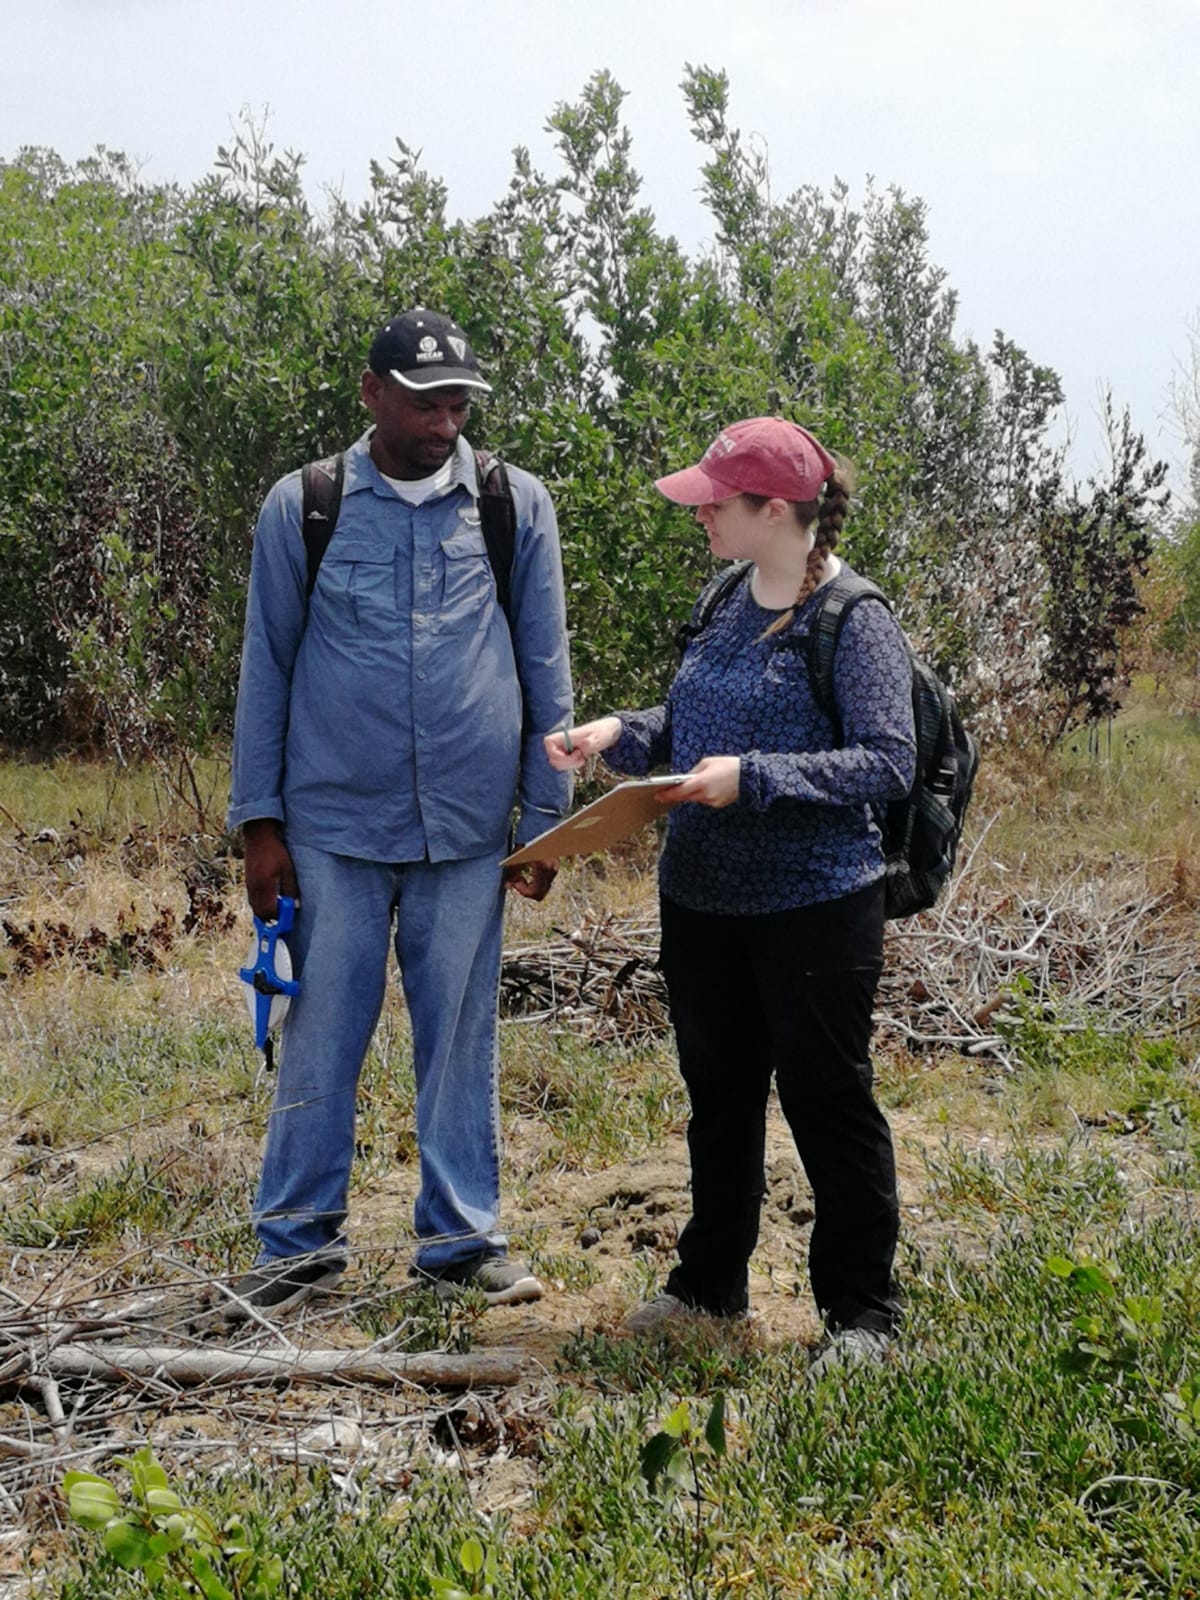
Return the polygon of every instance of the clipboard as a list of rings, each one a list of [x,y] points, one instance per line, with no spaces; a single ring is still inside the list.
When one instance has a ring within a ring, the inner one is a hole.
[[[554,861],[568,856],[598,852],[636,832],[648,822],[665,814],[659,798],[662,789],[682,782],[685,775],[673,774],[622,782],[592,803],[505,858],[503,866],[518,865],[536,861]]]

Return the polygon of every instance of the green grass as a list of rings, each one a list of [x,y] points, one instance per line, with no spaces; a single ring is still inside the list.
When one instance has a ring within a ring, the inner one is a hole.
[[[150,1237],[164,1239],[186,1233],[211,1230],[221,1213],[245,1198],[231,1196],[228,1175],[218,1160],[185,1147],[166,1148],[151,1156],[127,1158],[113,1171],[59,1194],[60,1184],[39,1185],[37,1173],[23,1185],[30,1196],[0,1209],[0,1241],[20,1247],[97,1249],[114,1243],[125,1245]]]
[[[1190,1224],[1166,1216],[1140,1226],[1128,1215],[1105,1219],[1110,1258],[1078,1283],[1051,1269],[1093,1210],[1061,1207],[1061,1184],[1025,1181],[1025,1206],[1007,1217],[986,1256],[965,1258],[953,1246],[906,1277],[907,1327],[901,1352],[882,1369],[861,1369],[812,1385],[803,1351],[760,1348],[742,1331],[636,1344],[581,1335],[564,1350],[557,1414],[540,1440],[538,1498],[518,1532],[501,1517],[479,1518],[463,1477],[428,1462],[409,1471],[402,1494],[363,1468],[350,1504],[321,1471],[296,1470],[199,1486],[197,1496],[213,1513],[246,1512],[283,1557],[291,1593],[339,1600],[431,1594],[433,1577],[460,1578],[459,1553],[470,1536],[495,1553],[497,1595],[594,1597],[752,1595],[928,1596],[998,1594],[1188,1597],[1196,1592],[1200,1498],[1200,1447],[1185,1414],[1200,1373],[1200,1285]],[[726,1455],[698,1454],[700,1499],[651,1491],[642,1473],[643,1451],[682,1396],[701,1414],[720,1392],[729,1402]],[[137,1592],[78,1536],[74,1571],[60,1570],[63,1600],[100,1600]],[[435,1331],[417,1319],[409,1327],[427,1340]]]
[[[63,833],[74,827],[101,840],[118,841],[139,827],[177,828],[186,833],[196,826],[192,808],[181,805],[168,767],[141,765],[121,768],[108,761],[86,761],[71,756],[38,760],[7,756],[0,759],[0,783],[7,820],[30,838],[47,827]],[[228,761],[206,758],[193,764],[196,784],[210,827],[219,832],[227,802],[229,777]]]
[[[1044,1266],[1056,1236],[1037,1227],[1011,1230],[980,1265],[947,1252],[946,1260],[909,1284],[906,1349],[896,1362],[811,1386],[802,1356],[782,1351],[723,1365],[696,1355],[663,1367],[655,1350],[623,1373],[631,1393],[617,1402],[567,1401],[545,1488],[546,1499],[592,1550],[642,1551],[643,1581],[681,1593],[686,1553],[638,1486],[639,1453],[655,1414],[681,1393],[704,1396],[725,1388],[737,1420],[728,1457],[711,1466],[708,1513],[715,1528],[735,1533],[726,1572],[752,1564],[775,1571],[778,1593],[966,1594],[985,1571],[1094,1572],[1098,1593],[1129,1593],[1130,1575],[1163,1560],[1164,1548],[1180,1551],[1180,1531],[1159,1526],[1195,1502],[1200,1476],[1195,1444],[1178,1429],[1167,1396],[1200,1359],[1191,1235],[1185,1227],[1165,1223],[1122,1237],[1119,1264],[1126,1292],[1165,1292],[1169,1312],[1130,1368],[1071,1369],[1077,1299]],[[1109,1538],[1108,1519],[1132,1506],[1146,1523],[1138,1543]],[[1157,1478],[1170,1489],[1148,1496],[1130,1486],[1106,1478]],[[675,1558],[655,1577],[665,1542]]]
[[[680,1129],[686,1121],[686,1101],[669,1041],[662,1039],[645,1048],[628,1049],[534,1028],[506,1028],[503,1039],[502,1105],[506,1115],[537,1119],[541,1136],[537,1160],[541,1171],[564,1165],[572,1169],[605,1164],[624,1157],[630,1149],[653,1147],[670,1131]]]
[[[934,1257],[905,1256],[906,1337],[892,1362],[811,1384],[804,1350],[763,1347],[750,1328],[701,1327],[682,1338],[630,1342],[581,1331],[562,1349],[556,1414],[540,1440],[537,1500],[518,1531],[502,1517],[479,1518],[463,1477],[429,1462],[410,1471],[403,1494],[363,1469],[350,1505],[322,1471],[293,1470],[198,1485],[195,1496],[216,1515],[238,1509],[282,1555],[291,1593],[335,1600],[432,1594],[434,1577],[464,1582],[460,1551],[472,1536],[494,1555],[497,1595],[542,1596],[871,1596],[1193,1596],[1200,1565],[1200,1417],[1200,1279],[1187,1207],[1146,1220],[1099,1135],[1080,1133],[990,1157],[947,1145],[930,1159],[932,1203],[968,1237],[988,1242],[965,1253],[953,1239]],[[682,1397],[701,1415],[719,1393],[728,1399],[727,1454],[696,1453],[701,1498],[649,1488],[642,1453]],[[450,1312],[400,1289],[374,1295],[364,1280],[355,1322],[372,1336],[398,1333],[397,1348],[470,1346],[472,1308]],[[94,1555],[82,1534],[74,1538],[77,1560],[59,1568],[63,1600],[113,1600],[139,1591]],[[102,1213],[97,1201],[120,1190],[99,1187],[75,1211],[100,1237],[132,1216]],[[125,1174],[130,1191],[162,1190],[162,1174],[148,1166]],[[1118,1085],[1130,1057],[1108,1049],[1093,1064]],[[171,1212],[140,1211],[139,1227],[173,1226]]]
[[[1000,1155],[962,1149],[951,1141],[926,1155],[931,1205],[939,1215],[968,1224],[976,1213],[992,1218],[1031,1215],[1071,1232],[1113,1226],[1128,1204],[1128,1187],[1120,1166],[1112,1154],[1096,1150],[1089,1140],[1074,1137],[1048,1148],[1032,1148],[1020,1142],[1020,1129],[1014,1131],[1014,1144]]]
[[[543,1438],[535,1531],[477,1517],[462,1478],[431,1466],[399,1497],[366,1474],[350,1507],[320,1471],[241,1479],[209,1490],[212,1509],[248,1508],[284,1558],[293,1593],[333,1600],[429,1594],[432,1576],[454,1577],[462,1542],[472,1535],[495,1551],[497,1595],[602,1597],[702,1595],[941,1596],[951,1595],[1192,1596],[1200,1569],[1200,1457],[1195,1430],[1181,1424],[1179,1395],[1200,1370],[1200,1284],[1190,1226],[1166,1217],[1139,1227],[1126,1218],[1112,1236],[1112,1261],[1085,1289],[1049,1269],[1062,1236],[1036,1216],[1008,1226],[983,1261],[964,1262],[953,1250],[907,1283],[907,1335],[896,1360],[812,1384],[796,1351],[758,1351],[741,1338],[643,1346],[575,1342],[572,1355],[593,1377],[561,1387],[557,1415]],[[696,1451],[701,1500],[651,1489],[642,1473],[643,1451],[682,1393],[702,1416],[717,1391],[728,1397],[727,1452]],[[1080,1358],[1079,1316],[1099,1304],[1101,1322],[1117,1330],[1119,1308],[1139,1300],[1159,1306],[1125,1349]],[[91,1563],[63,1583],[63,1600],[92,1600],[134,1592],[119,1575]]]
[[[39,1018],[36,1050],[12,1050],[6,1097],[27,1121],[36,1123],[54,1147],[141,1125],[193,1105],[205,1112],[222,1099],[248,1096],[258,1066],[248,1025],[223,1018],[211,1020],[160,1015],[152,1005],[124,1015],[118,1010],[83,1020],[64,1004]]]
[[[432,1594],[434,1578],[466,1584],[460,1554],[471,1537],[493,1554],[497,1596],[632,1596],[976,1596],[1195,1596],[1200,1565],[1200,1276],[1187,1196],[1153,1207],[1132,1190],[1119,1161],[1131,1135],[1049,1123],[1031,1138],[1023,1122],[1030,1090],[1018,1075],[992,1095],[1009,1134],[993,1146],[966,1149],[950,1135],[929,1156],[929,1208],[948,1223],[940,1249],[902,1252],[905,1336],[890,1362],[811,1383],[805,1350],[764,1344],[751,1325],[702,1325],[681,1336],[631,1342],[580,1330],[560,1353],[556,1410],[538,1445],[538,1491],[520,1526],[476,1515],[468,1483],[430,1461],[411,1469],[402,1495],[363,1467],[351,1506],[320,1471],[295,1470],[198,1486],[209,1510],[246,1513],[283,1556],[291,1593],[335,1600]],[[1039,1026],[1028,1037],[1028,1076],[1049,1076],[1058,1093],[1088,1067],[1114,1106],[1170,1095],[1192,1115],[1186,1051],[1112,1035],[1074,1033],[1051,1049]],[[477,1307],[447,1311],[397,1288],[384,1262],[378,1295],[365,1280],[354,1320],[370,1335],[397,1334],[400,1345],[470,1345]],[[720,1394],[728,1404],[725,1454],[695,1446],[695,1479],[672,1492],[648,1483],[642,1469],[647,1445],[682,1398],[701,1416]],[[136,1592],[124,1577],[93,1561],[81,1534],[73,1570],[62,1569],[63,1600],[104,1600]],[[1138,1130],[1148,1160],[1171,1176],[1169,1153]],[[536,1082],[551,1120],[553,1071]],[[143,1212],[139,1226],[171,1226],[171,1215]],[[127,1182],[144,1191],[153,1173],[140,1169]],[[661,1064],[646,1057],[639,1070],[653,1080]],[[636,1086],[636,1063],[621,1066]]]
[[[467,1352],[474,1344],[477,1327],[486,1310],[481,1300],[477,1305],[468,1300],[447,1302],[439,1300],[428,1288],[420,1287],[416,1280],[406,1281],[403,1276],[407,1258],[388,1252],[378,1252],[360,1261],[354,1284],[353,1298],[341,1310],[348,1320],[375,1340],[387,1337],[389,1349],[396,1352],[438,1349]]]

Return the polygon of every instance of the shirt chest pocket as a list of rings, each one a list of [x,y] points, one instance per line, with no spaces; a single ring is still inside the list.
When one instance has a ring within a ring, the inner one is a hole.
[[[394,625],[398,615],[396,564],[394,554],[366,541],[335,536],[323,559],[314,598],[331,617],[362,630]]]
[[[457,620],[477,619],[495,591],[482,533],[479,528],[463,527],[441,541],[443,587],[441,608],[443,620],[452,623]]]

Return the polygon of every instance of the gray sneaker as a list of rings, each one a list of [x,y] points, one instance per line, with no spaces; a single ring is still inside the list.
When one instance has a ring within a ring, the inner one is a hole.
[[[716,1324],[748,1324],[754,1320],[755,1314],[750,1308],[728,1313],[718,1313],[686,1302],[665,1289],[651,1300],[636,1308],[625,1318],[621,1326],[622,1332],[637,1335],[655,1332],[670,1324],[677,1325],[684,1322]]]
[[[878,1364],[884,1362],[892,1342],[890,1335],[878,1330],[856,1327],[839,1330],[829,1335],[823,1346],[810,1365],[809,1376],[816,1379],[866,1363]]]
[[[664,1291],[633,1310],[622,1322],[622,1331],[629,1334],[638,1335],[656,1332],[669,1323],[674,1323],[701,1315],[694,1308],[675,1295]]]
[[[416,1269],[415,1275],[431,1283],[434,1292],[440,1299],[457,1299],[473,1292],[481,1295],[489,1305],[502,1305],[536,1301],[544,1295],[543,1286],[527,1267],[504,1256],[479,1255],[430,1272]]]
[[[330,1290],[340,1282],[348,1264],[344,1256],[315,1252],[270,1261],[241,1276],[229,1286],[230,1299],[226,1299],[221,1309],[222,1318],[229,1323],[250,1320],[254,1314],[267,1318],[279,1315],[299,1304],[315,1293]]]

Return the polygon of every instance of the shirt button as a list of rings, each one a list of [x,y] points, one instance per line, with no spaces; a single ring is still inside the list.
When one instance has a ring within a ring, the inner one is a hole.
[[[424,681],[426,677],[426,673],[423,671],[419,671],[417,674],[417,678],[422,681]]]

